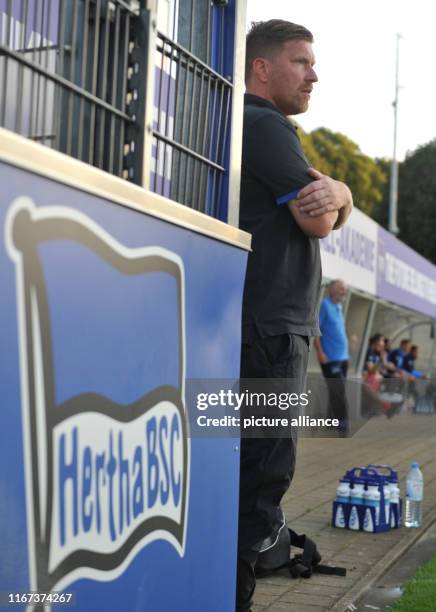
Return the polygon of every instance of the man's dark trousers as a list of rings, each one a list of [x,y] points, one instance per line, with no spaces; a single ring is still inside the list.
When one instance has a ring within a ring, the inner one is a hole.
[[[241,438],[240,493],[239,512],[238,559],[237,594],[236,612],[249,612],[255,585],[254,567],[260,546],[265,538],[273,536],[281,524],[280,501],[290,485],[294,473],[296,450],[296,430],[291,435],[269,438]],[[308,358],[308,337],[289,333],[265,338],[256,337],[251,344],[242,344],[241,361],[241,379],[292,379],[292,392],[297,388],[301,393],[304,389]]]
[[[327,384],[329,396],[329,417],[338,419],[340,423],[339,426],[339,431],[343,432],[347,432],[349,427],[348,420],[348,412],[346,394],[346,379],[348,367],[348,359],[341,361],[330,361],[321,365],[322,372],[325,378]]]

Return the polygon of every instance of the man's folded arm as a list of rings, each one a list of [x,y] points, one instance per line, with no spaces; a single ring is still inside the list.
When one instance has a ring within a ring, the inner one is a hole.
[[[333,230],[338,219],[338,210],[328,212],[316,217],[311,217],[301,212],[295,204],[295,200],[290,200],[287,205],[296,222],[300,228],[308,237],[321,238],[325,238]]]

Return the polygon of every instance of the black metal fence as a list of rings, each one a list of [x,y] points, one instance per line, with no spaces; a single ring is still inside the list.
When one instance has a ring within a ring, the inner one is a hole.
[[[220,217],[220,205],[229,139],[229,117],[232,93],[232,79],[223,77],[224,19],[225,2],[205,0],[178,0],[174,2],[173,29],[168,35],[157,31],[155,57],[147,57],[150,14],[145,9],[146,2],[135,0],[0,0],[0,125],[34,140],[119,176],[142,184],[145,171],[153,191],[216,217]],[[152,136],[151,168],[143,168],[145,102],[153,104],[154,116]],[[154,100],[147,97],[147,61],[154,64]]]
[[[153,143],[151,189],[161,194],[215,217],[223,218],[221,207],[223,187],[228,163],[227,158],[230,133],[229,119],[233,87],[230,76],[226,76],[224,56],[226,2],[222,0],[179,0],[165,35],[160,30],[157,35],[157,48],[155,94],[155,119],[153,127]]]
[[[129,65],[138,17],[137,3],[118,0],[3,0],[6,10],[0,13],[0,125],[119,176],[127,176],[124,161],[127,127],[134,122],[128,111],[129,95]]]
[[[225,172],[225,159],[232,84],[188,51],[159,32],[157,48],[160,55],[160,67],[156,84],[155,99],[157,103],[157,118],[154,123],[153,136],[153,157],[154,169],[151,182],[152,190],[213,216],[219,216],[219,205],[221,198],[222,179]]]

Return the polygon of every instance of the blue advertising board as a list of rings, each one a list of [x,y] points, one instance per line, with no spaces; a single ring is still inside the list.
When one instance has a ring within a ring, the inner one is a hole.
[[[2,543],[0,591],[4,593],[59,591],[73,593],[77,610],[116,610],[229,612],[234,609],[239,463],[237,440],[233,438],[191,438],[185,390],[186,379],[237,378],[239,374],[240,318],[246,251],[229,244],[0,161],[2,243],[0,247],[0,276],[2,284],[0,379],[3,415],[0,431],[0,539]]]

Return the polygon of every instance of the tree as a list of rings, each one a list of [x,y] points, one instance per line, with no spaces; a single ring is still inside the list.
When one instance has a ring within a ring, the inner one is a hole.
[[[388,230],[389,220],[389,208],[390,186],[389,180],[391,171],[391,160],[384,158],[376,158],[376,162],[380,170],[387,178],[382,190],[382,199],[378,205],[374,209],[372,216],[374,220]]]
[[[383,201],[384,187],[387,181],[387,176],[383,168],[378,165],[376,161],[362,153],[358,145],[341,133],[333,132],[325,128],[319,128],[307,134],[302,134],[301,138],[304,151],[311,165],[321,172],[327,174],[333,178],[346,182],[352,192],[355,205],[368,215],[372,216]]]
[[[398,206],[398,224],[400,229],[399,238],[432,262],[436,264],[436,171],[436,139],[426,144],[421,146],[413,152],[407,155],[406,160],[399,165]]]

